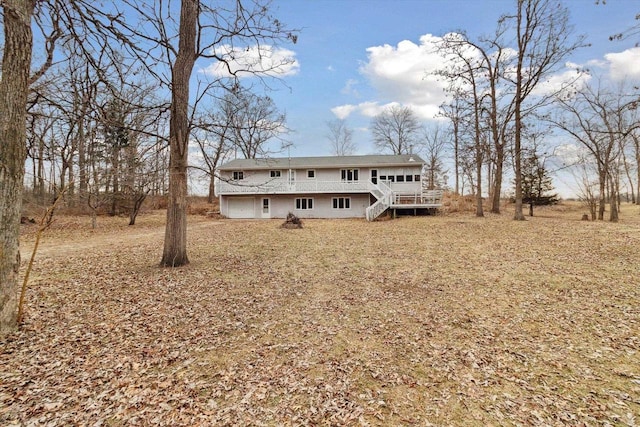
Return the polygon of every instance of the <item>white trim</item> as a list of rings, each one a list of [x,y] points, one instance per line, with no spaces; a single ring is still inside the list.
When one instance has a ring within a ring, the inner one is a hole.
[[[261,216],[263,218],[271,218],[271,199],[267,197],[263,197],[262,199],[261,197],[261,206],[260,204]],[[265,209],[265,201],[267,202],[266,207],[266,212]]]

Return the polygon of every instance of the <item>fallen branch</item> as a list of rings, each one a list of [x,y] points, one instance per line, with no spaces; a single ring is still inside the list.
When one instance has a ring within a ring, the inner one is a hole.
[[[62,189],[56,196],[51,206],[49,206],[43,214],[40,220],[38,229],[36,233],[36,237],[34,247],[26,270],[21,289],[18,307],[17,322],[18,326],[22,324],[24,316],[24,303],[28,281],[30,274],[42,234],[52,223],[53,215],[56,207],[67,189]]]

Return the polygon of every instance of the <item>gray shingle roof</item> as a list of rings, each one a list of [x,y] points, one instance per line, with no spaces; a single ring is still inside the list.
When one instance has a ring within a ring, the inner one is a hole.
[[[374,167],[413,166],[426,163],[417,155],[414,154],[410,155],[371,155],[349,156],[332,156],[277,158],[247,159],[235,159],[219,167],[220,171],[231,170],[252,170],[279,169],[328,168],[351,167]]]

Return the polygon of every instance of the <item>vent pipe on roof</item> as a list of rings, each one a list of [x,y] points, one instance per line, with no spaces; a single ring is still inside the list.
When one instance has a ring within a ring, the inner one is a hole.
[[[410,157],[408,161],[413,162],[411,161],[415,161],[416,160],[412,157],[413,155],[413,144],[410,144],[409,149],[409,155]]]

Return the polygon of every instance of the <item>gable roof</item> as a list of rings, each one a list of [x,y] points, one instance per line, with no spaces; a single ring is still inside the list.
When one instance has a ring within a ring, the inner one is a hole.
[[[371,155],[349,156],[332,156],[277,158],[241,159],[233,160],[219,167],[220,171],[239,170],[290,169],[318,168],[316,169],[329,168],[354,167],[374,167],[413,166],[425,164],[424,160],[415,154],[410,155]]]

